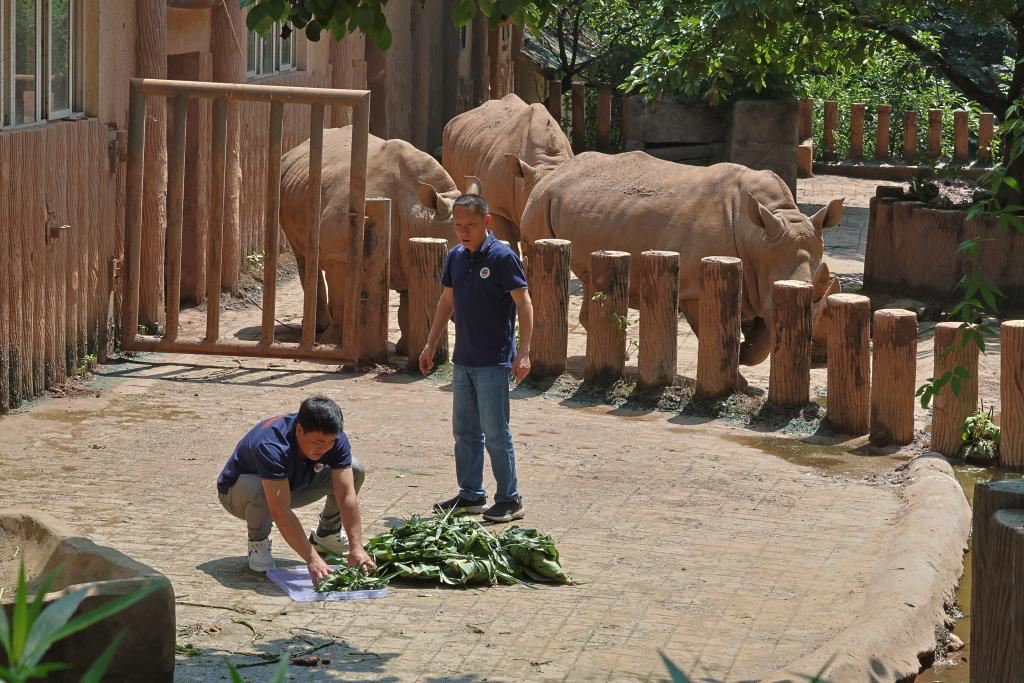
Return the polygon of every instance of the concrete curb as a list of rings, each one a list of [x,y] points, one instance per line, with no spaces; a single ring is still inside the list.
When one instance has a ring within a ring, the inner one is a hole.
[[[948,461],[937,453],[928,453],[903,466],[910,481],[904,492],[906,506],[895,526],[888,549],[875,568],[858,620],[827,643],[793,663],[763,679],[765,683],[794,683],[820,673],[822,680],[831,683],[874,681],[878,682],[910,680],[921,670],[920,658],[935,649],[935,627],[945,620],[944,606],[953,601],[957,584],[962,572],[971,520],[970,507]]]

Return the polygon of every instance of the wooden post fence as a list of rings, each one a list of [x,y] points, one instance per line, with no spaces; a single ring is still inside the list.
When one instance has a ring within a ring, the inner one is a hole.
[[[547,106],[550,113],[560,127],[562,124],[562,86],[561,81],[555,80],[548,80],[548,99]]]
[[[937,109],[928,109],[928,127],[927,150],[928,156],[933,159],[937,159],[941,153],[942,110]]]
[[[974,491],[972,529],[973,548],[971,616],[971,634],[970,681],[1024,681],[1024,595],[1024,480],[1003,480],[976,484]]]
[[[833,160],[837,158],[836,149],[836,144],[834,132],[838,123],[838,103],[835,101],[825,101],[824,106],[823,131],[822,137],[824,148],[824,157],[828,160]]]
[[[532,374],[539,377],[559,375],[565,371],[568,348],[568,324],[571,242],[567,240],[545,239],[535,241],[529,248],[527,262],[527,278],[534,307],[534,328],[531,352]]]
[[[359,284],[361,291],[359,302],[359,359],[386,365],[388,358],[389,300],[391,225],[391,198],[367,198],[366,203],[366,221],[364,225],[364,240],[363,265]]]
[[[915,313],[901,309],[882,309],[875,312],[874,320],[870,434],[872,443],[877,446],[893,444],[906,445],[914,440],[914,401],[916,386],[917,318]]]
[[[630,256],[629,252],[611,251],[596,251],[591,254],[591,301],[583,303],[589,306],[586,354],[585,382],[601,384],[612,382],[620,378],[624,370],[626,345],[626,318],[628,307]]]
[[[672,384],[675,380],[677,361],[677,341],[680,268],[680,253],[668,251],[646,251],[641,254],[641,288],[638,363],[638,386],[647,389],[653,389]]]
[[[999,463],[1001,467],[1018,471],[1024,471],[1024,319],[1002,322],[1000,351],[1001,361],[1000,384],[1001,388],[1001,430]]]
[[[990,163],[992,159],[991,148],[994,130],[994,114],[985,112],[980,115],[979,122],[979,127],[978,150],[977,156],[978,162],[983,164]]]
[[[904,114],[904,126],[903,157],[907,160],[912,160],[917,156],[918,140],[918,111],[906,111]]]
[[[956,162],[963,163],[967,161],[969,156],[969,117],[969,112],[965,110],[958,110],[954,112],[954,152],[953,157]]]
[[[879,161],[888,159],[889,155],[890,136],[891,130],[890,122],[891,118],[892,106],[887,104],[882,104],[877,106],[877,121],[874,158]]]
[[[598,94],[596,112],[596,143],[598,151],[605,152],[609,152],[611,148],[612,99],[612,93],[611,86],[607,84],[600,84]]]
[[[419,366],[419,357],[428,339],[438,301],[443,289],[441,279],[448,250],[447,240],[435,238],[410,238],[409,243],[409,274],[410,278],[409,297],[409,336],[408,369],[416,371]],[[448,361],[448,336],[446,331],[442,336],[438,344],[434,359],[435,365]]]
[[[862,103],[853,103],[851,110],[851,132],[849,157],[854,160],[863,160],[864,132],[865,114],[866,106]]]
[[[571,87],[572,113],[572,146],[575,152],[579,152],[584,150],[586,145],[586,116],[585,112],[586,108],[585,85],[582,83],[573,83]]]
[[[733,392],[737,386],[740,343],[740,307],[742,288],[742,262],[739,258],[714,256],[701,258],[701,285],[699,307],[698,357],[696,391],[697,395],[703,398],[716,398]]]
[[[827,388],[828,403],[826,419],[838,433],[854,435],[866,434],[870,427],[869,413],[870,405],[870,338],[869,334],[870,300],[864,296],[849,294],[835,294],[828,297],[829,317]]]
[[[966,417],[975,411],[978,403],[978,347],[970,342],[962,346],[960,325],[954,322],[938,323],[934,329],[934,378],[940,378],[947,372],[956,372],[957,367],[963,368],[968,376],[959,376],[934,396],[931,432],[931,448],[949,457],[957,455],[961,444],[960,434]],[[954,385],[959,386],[959,393],[953,393]]]
[[[813,288],[812,284],[800,281],[784,280],[775,282],[773,286],[773,349],[770,359],[768,404],[781,407],[799,407],[809,403]]]

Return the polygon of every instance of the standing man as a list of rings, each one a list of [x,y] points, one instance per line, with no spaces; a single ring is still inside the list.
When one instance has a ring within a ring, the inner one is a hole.
[[[483,513],[485,520],[506,522],[526,516],[517,484],[514,452],[509,424],[509,394],[512,375],[518,383],[530,373],[529,353],[533,327],[533,310],[520,257],[488,231],[491,218],[486,200],[476,195],[462,195],[453,206],[454,228],[460,243],[449,251],[442,277],[443,290],[427,342],[419,358],[420,371],[427,375],[432,368],[437,346],[454,311],[455,323],[453,422],[456,474],[460,490],[457,496],[435,504],[435,510],[442,513],[452,509],[471,514]],[[486,510],[487,495],[483,485],[483,454],[486,445],[496,483],[495,504]],[[516,348],[515,325],[518,311],[520,346]]]
[[[319,554],[328,552],[341,556],[348,555],[348,564],[369,571],[375,565],[363,548],[357,493],[364,479],[365,469],[362,463],[352,456],[349,441],[343,431],[343,416],[337,403],[323,396],[314,396],[304,400],[297,412],[265,420],[251,429],[237,445],[217,481],[220,504],[233,516],[246,521],[248,528],[248,562],[252,570],[262,572],[275,567],[269,536],[274,523],[285,540],[306,563],[312,581],[316,583],[328,577],[330,570]],[[318,529],[307,537],[293,510],[324,499]]]

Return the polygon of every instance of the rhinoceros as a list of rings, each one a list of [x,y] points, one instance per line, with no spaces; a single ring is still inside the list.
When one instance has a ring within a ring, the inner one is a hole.
[[[536,239],[557,238],[572,240],[571,267],[584,285],[584,301],[590,300],[589,281],[590,253],[599,250],[629,251],[634,265],[645,250],[667,250],[681,253],[679,308],[697,335],[701,258],[708,256],[735,256],[743,261],[742,319],[744,338],[740,362],[750,366],[764,361],[771,349],[772,282],[787,279],[814,283],[815,340],[823,341],[824,296],[839,291],[839,279],[831,278],[823,259],[822,230],[838,224],[843,214],[843,199],[834,200],[809,218],[799,210],[789,189],[777,174],[727,163],[705,167],[689,166],[661,160],[639,151],[615,155],[585,152],[535,181],[522,220],[522,236],[526,250]],[[630,307],[638,308],[640,279],[635,264],[630,286]],[[533,168],[520,162],[521,173],[530,181]],[[585,305],[579,319],[586,326]]]
[[[436,237],[454,240],[451,213],[453,202],[461,195],[451,178],[432,156],[399,139],[386,140],[370,135],[368,142],[366,197],[383,196],[391,199],[390,287],[400,293],[400,325],[404,337],[408,282],[406,267],[409,237]],[[351,277],[347,267],[349,165],[351,152],[351,125],[342,128],[325,130],[323,139],[321,232],[319,260],[326,279],[318,278],[317,329],[323,331],[322,343],[340,342],[342,304],[346,287]],[[300,273],[304,273],[306,247],[309,140],[282,155],[280,222],[295,255]],[[399,351],[403,353],[404,339],[399,342]]]
[[[461,191],[466,191],[466,177],[479,177],[485,189],[484,197],[489,203],[492,216],[491,227],[497,238],[508,241],[517,253],[520,237],[519,224],[526,201],[526,193],[522,184],[517,182],[516,166],[510,163],[514,155],[541,173],[557,166],[573,157],[570,143],[559,125],[542,104],[528,105],[514,93],[499,100],[491,100],[474,109],[452,118],[444,128],[442,147],[442,163]]]

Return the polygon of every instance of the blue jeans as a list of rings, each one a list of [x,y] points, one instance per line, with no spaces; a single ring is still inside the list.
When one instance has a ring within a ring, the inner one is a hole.
[[[484,447],[488,451],[497,487],[495,502],[508,502],[518,499],[515,458],[509,426],[509,386],[511,370],[500,366],[486,367],[469,367],[456,364],[454,368],[453,385],[453,431],[455,439],[456,471],[461,497],[475,501],[486,496],[483,481]]]

